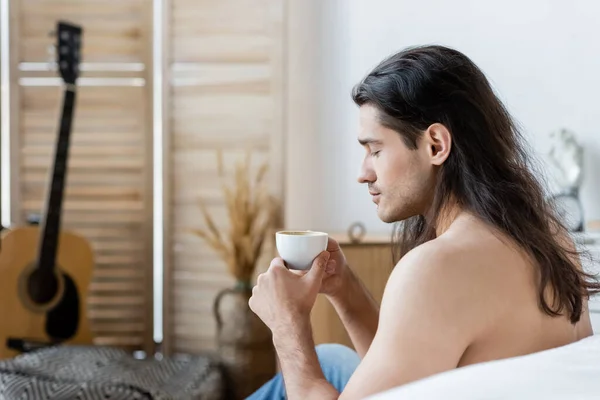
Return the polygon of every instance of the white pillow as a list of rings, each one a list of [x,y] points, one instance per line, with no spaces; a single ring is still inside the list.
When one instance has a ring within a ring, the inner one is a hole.
[[[389,400],[393,399],[428,400],[438,399],[451,400],[499,399],[526,400],[542,399],[547,400],[596,400],[600,399],[600,333],[572,344],[524,356],[473,365],[442,373],[369,397],[368,400]]]

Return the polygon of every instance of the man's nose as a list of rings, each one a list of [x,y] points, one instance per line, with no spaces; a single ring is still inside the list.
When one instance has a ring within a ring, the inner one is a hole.
[[[375,182],[376,178],[374,171],[370,165],[369,161],[364,161],[361,166],[361,168],[357,179],[359,183],[368,183]]]

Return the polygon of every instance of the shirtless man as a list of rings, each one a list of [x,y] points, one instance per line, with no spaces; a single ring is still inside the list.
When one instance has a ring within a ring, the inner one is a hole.
[[[544,198],[543,190],[532,171],[518,130],[481,71],[464,54],[438,45],[407,49],[383,61],[354,88],[353,99],[360,108],[359,142],[366,152],[358,182],[367,184],[381,220],[389,223],[403,221],[399,228],[399,260],[387,283],[380,308],[350,269],[336,241],[330,240],[327,250],[316,258],[310,271],[302,276],[287,269],[280,258],[273,259],[268,270],[259,276],[248,305],[272,331],[282,373],[249,398],[283,398],[286,392],[289,399],[358,399],[448,370],[475,363],[527,354],[571,343],[592,334],[586,298],[600,288],[599,284],[581,272],[578,253]],[[354,359],[349,349],[318,355],[312,336],[309,315],[318,292],[325,294],[338,312],[358,354]]]

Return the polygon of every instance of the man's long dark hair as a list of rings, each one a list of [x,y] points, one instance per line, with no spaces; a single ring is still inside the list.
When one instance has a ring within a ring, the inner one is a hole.
[[[446,47],[433,45],[408,48],[385,59],[354,87],[352,95],[356,105],[370,104],[378,109],[380,124],[398,132],[409,149],[416,149],[418,139],[431,124],[442,123],[452,134],[452,150],[438,173],[431,206],[426,214],[412,217],[396,225],[396,237],[399,251],[395,254],[395,262],[413,248],[435,237],[435,224],[444,206],[453,200],[461,207],[507,235],[531,257],[537,266],[539,304],[543,311],[552,316],[567,314],[572,324],[580,320],[583,304],[583,298],[600,291],[600,284],[579,268],[579,261],[584,254],[566,243],[561,237],[566,230],[545,194],[540,173],[538,178],[526,144],[516,124],[494,92],[485,76],[471,60],[460,52]],[[549,302],[547,288],[552,289]]]

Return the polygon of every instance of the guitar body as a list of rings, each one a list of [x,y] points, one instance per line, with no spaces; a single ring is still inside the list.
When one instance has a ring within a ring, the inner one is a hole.
[[[9,347],[9,340],[23,340],[43,343],[92,344],[93,338],[89,323],[87,308],[87,299],[94,266],[93,253],[88,241],[77,235],[64,231],[58,234],[58,244],[55,271],[58,275],[58,289],[55,296],[44,304],[37,303],[28,295],[27,282],[36,262],[37,251],[40,246],[40,230],[36,225],[7,231],[2,239],[2,246],[0,254],[0,359],[13,357],[21,353]]]

